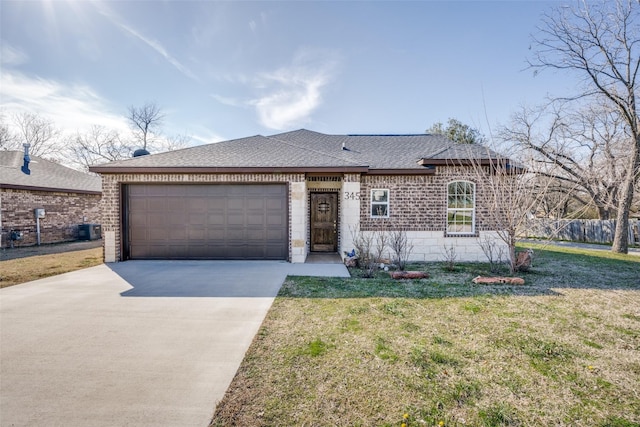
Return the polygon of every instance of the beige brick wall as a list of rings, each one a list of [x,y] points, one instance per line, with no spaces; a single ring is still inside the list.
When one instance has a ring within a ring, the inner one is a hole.
[[[36,221],[34,213],[34,208],[45,208],[45,218],[40,220],[41,244],[53,243],[76,240],[78,236],[78,225],[84,223],[101,223],[100,200],[100,195],[60,192],[32,191],[13,189],[0,189],[0,212],[2,240],[2,247],[10,247],[9,234],[10,230],[22,231],[23,239],[14,242],[14,246],[29,246],[37,243]]]
[[[485,238],[495,241],[496,249],[502,248],[504,259],[508,256],[507,244],[500,240],[495,232],[485,231],[480,232],[478,237],[445,237],[442,232],[436,231],[407,231],[407,237],[408,247],[412,247],[409,258],[410,261],[443,261],[446,259],[445,254],[445,248],[449,248],[453,247],[455,254],[455,260],[462,262],[487,262],[486,256],[478,243]],[[394,257],[392,250],[387,247],[383,252],[383,256],[390,259]],[[363,231],[363,233],[374,233],[371,231]],[[352,247],[344,249],[350,251]]]

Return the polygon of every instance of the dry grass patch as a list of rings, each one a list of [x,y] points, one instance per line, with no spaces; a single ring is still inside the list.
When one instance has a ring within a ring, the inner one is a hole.
[[[0,271],[0,288],[6,287],[34,280],[98,265],[103,263],[102,248],[95,248],[93,249],[29,257],[10,260],[2,261]]]
[[[213,426],[270,426],[275,425],[378,426],[421,425],[524,426],[570,425],[575,426],[637,426],[640,422],[640,288],[638,281],[640,259],[599,257],[595,254],[539,251],[535,271],[525,277],[528,284],[523,287],[490,287],[471,284],[470,280],[483,265],[461,265],[455,273],[444,272],[440,264],[427,265],[431,280],[398,282],[383,278],[365,279],[288,278],[211,422]],[[615,276],[615,283],[599,277]]]

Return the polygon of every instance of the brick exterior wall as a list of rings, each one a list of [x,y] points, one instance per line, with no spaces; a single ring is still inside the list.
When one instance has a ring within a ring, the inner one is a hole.
[[[34,208],[45,208],[45,218],[40,220],[41,244],[53,243],[76,240],[78,236],[78,225],[84,223],[101,223],[100,201],[101,195],[76,193],[37,191],[10,189],[0,189],[2,247],[10,247],[9,234],[11,230],[21,231],[23,235],[22,240],[14,241],[14,246],[31,246],[37,243],[36,221],[34,213]]]
[[[460,261],[478,261],[484,258],[476,237],[493,236],[486,221],[487,203],[483,203],[484,188],[470,168],[460,167],[437,168],[435,175],[374,175],[344,174],[339,189],[339,250],[341,254],[352,249],[352,229],[359,227],[363,232],[388,228],[401,228],[407,230],[409,239],[414,248],[412,260],[433,261],[441,260],[444,245],[455,245]],[[308,196],[312,188],[338,187],[337,182],[330,185],[307,182],[304,173],[274,174],[106,174],[102,176],[103,187],[102,208],[102,229],[105,246],[105,262],[121,261],[121,185],[141,183],[288,183],[289,236],[289,261],[294,262],[304,262],[308,251],[309,227]],[[466,180],[476,183],[476,233],[472,236],[446,236],[447,183],[458,180]],[[384,219],[370,218],[370,195],[373,188],[390,189],[390,218]]]
[[[187,184],[228,183],[305,183],[305,174],[283,174],[279,173],[267,174],[165,174],[106,174],[102,175],[102,186],[103,190],[102,205],[102,230],[105,237],[105,262],[114,262],[122,260],[121,246],[122,242],[121,225],[121,184],[150,183],[183,183]],[[292,206],[298,203],[298,199],[305,197],[290,184],[289,191],[289,236],[300,236],[300,231],[296,229],[301,225],[296,216],[297,212],[292,212]],[[298,258],[292,249],[292,237],[289,238],[289,259]]]
[[[447,187],[450,182],[462,180],[476,183],[476,233],[487,230],[489,226],[485,220],[488,207],[483,201],[483,183],[478,181],[477,177],[471,169],[463,167],[437,168],[435,175],[393,175],[387,176],[379,175],[363,175],[361,180],[360,197],[360,222],[362,230],[391,229],[403,229],[409,231],[440,231],[444,234],[446,230],[447,212]],[[371,189],[388,189],[390,201],[389,206],[389,218],[371,218]]]

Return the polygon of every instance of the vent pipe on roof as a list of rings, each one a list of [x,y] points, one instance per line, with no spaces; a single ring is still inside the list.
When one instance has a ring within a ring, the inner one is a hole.
[[[134,151],[133,156],[134,157],[138,157],[151,154],[145,149],[138,149]]]
[[[24,159],[23,157],[24,162],[22,168],[21,166],[21,171],[27,175],[30,175],[31,170],[30,172],[29,166],[30,160],[29,152],[30,144],[26,143],[24,145],[23,143],[24,151]]]
[[[343,142],[342,145],[342,150],[348,151],[348,148],[346,146],[346,142]]]

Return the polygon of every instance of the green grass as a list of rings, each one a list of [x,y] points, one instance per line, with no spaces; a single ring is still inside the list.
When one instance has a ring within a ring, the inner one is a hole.
[[[455,272],[446,271],[443,263],[412,265],[410,269],[427,269],[430,279],[394,282],[384,273],[370,279],[289,277],[285,282],[224,399],[217,406],[212,426],[267,426],[278,425],[351,426],[435,426],[441,422],[447,426],[640,426],[640,398],[637,391],[640,375],[640,257],[581,250],[536,248],[533,269],[524,276],[525,286],[491,286],[471,284],[472,277],[489,274],[488,264],[458,264]]]
[[[102,264],[103,263],[102,252],[102,248],[96,248],[77,251],[34,256],[3,261],[0,270],[0,288],[7,287],[35,280],[65,273]]]

